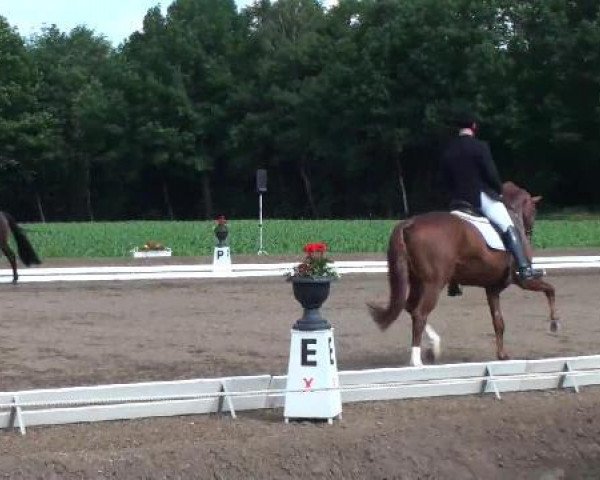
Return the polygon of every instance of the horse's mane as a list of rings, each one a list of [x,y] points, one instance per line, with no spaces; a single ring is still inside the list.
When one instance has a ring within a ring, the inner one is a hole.
[[[517,213],[521,213],[524,204],[527,199],[530,198],[530,194],[524,189],[520,187],[513,182],[509,181],[503,184],[503,200],[506,206],[510,209]]]
[[[535,202],[528,191],[520,187],[513,182],[510,181],[503,184],[503,201],[506,206],[513,221],[518,230],[527,238],[526,247],[529,256],[531,257],[531,247],[529,243],[535,217]]]

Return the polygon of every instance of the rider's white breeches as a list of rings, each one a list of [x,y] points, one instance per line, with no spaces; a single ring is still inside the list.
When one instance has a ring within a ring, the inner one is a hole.
[[[492,222],[499,227],[502,232],[506,232],[509,227],[514,227],[514,224],[504,204],[491,198],[486,193],[482,192],[480,194],[481,206],[481,210],[486,217]]]

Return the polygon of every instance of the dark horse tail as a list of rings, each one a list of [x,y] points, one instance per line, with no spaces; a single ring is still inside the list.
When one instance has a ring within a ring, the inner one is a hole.
[[[398,317],[405,307],[408,290],[408,269],[406,245],[404,239],[404,230],[412,224],[412,220],[408,220],[397,225],[394,229],[390,238],[387,255],[388,267],[388,279],[390,287],[390,297],[389,304],[386,308],[373,304],[368,304],[371,315],[381,330],[387,329]]]
[[[40,264],[41,262],[35,251],[26,236],[23,230],[16,222],[12,215],[5,212],[4,214],[16,241],[18,254],[22,262],[27,266],[34,264]]]

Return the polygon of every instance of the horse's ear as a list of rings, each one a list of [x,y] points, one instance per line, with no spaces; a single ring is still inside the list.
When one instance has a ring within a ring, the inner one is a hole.
[[[531,197],[532,202],[535,204],[539,203],[543,198],[543,196],[533,196],[535,197]]]

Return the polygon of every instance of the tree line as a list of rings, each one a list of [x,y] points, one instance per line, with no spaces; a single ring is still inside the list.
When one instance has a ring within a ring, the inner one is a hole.
[[[439,154],[452,132],[450,121],[455,110],[468,107],[481,117],[481,137],[489,142],[503,179],[513,180],[545,198],[551,206],[600,205],[600,4],[595,0],[345,0],[327,10],[316,0],[259,0],[239,12],[233,0],[176,0],[163,16],[159,7],[148,9],[142,27],[116,48],[101,34],[82,26],[65,33],[53,25],[26,39],[0,15],[0,208],[29,221],[109,220],[148,218],[181,219],[212,218],[218,214],[236,218],[256,216],[255,170],[263,167],[269,174],[264,209],[270,217],[303,218],[399,217],[445,205],[436,177]]]

